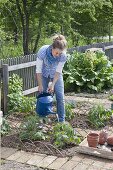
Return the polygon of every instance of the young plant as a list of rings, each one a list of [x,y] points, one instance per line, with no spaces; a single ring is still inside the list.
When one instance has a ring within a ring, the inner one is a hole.
[[[2,118],[2,124],[0,130],[1,136],[8,134],[11,130],[11,127],[8,122],[6,118]]]
[[[47,134],[46,134],[41,130],[39,128],[39,118],[36,114],[36,116],[31,116],[27,117],[23,123],[22,124],[20,128],[21,129],[20,132],[19,136],[21,139],[22,140],[30,139],[31,140],[46,140],[44,139],[48,138]]]
[[[53,131],[53,138],[55,146],[59,148],[62,148],[68,144],[79,144],[80,142],[80,138],[75,134],[74,130],[70,124],[68,123],[58,123],[54,126]]]
[[[101,105],[96,105],[92,107],[87,116],[88,120],[91,125],[92,126],[96,128],[103,127],[105,126],[106,121],[108,121],[112,115],[112,111],[111,110],[107,110]]]
[[[69,103],[66,103],[65,108],[65,113],[67,122],[68,121],[74,118],[75,115],[72,109],[74,108],[74,105]]]

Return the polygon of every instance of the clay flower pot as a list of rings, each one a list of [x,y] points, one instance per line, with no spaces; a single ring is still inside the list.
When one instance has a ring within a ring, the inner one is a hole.
[[[99,134],[99,142],[98,143],[103,145],[103,143],[104,145],[107,140],[108,136],[108,131],[106,130],[101,130]]]
[[[95,149],[98,145],[99,139],[99,134],[95,132],[90,132],[87,136],[87,140],[89,148],[90,147],[94,147]]]
[[[109,136],[107,139],[107,143],[110,145],[113,145],[113,136]]]

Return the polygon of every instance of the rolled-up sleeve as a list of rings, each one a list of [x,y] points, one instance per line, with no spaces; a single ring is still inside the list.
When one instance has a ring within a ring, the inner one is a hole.
[[[62,73],[63,68],[65,63],[67,59],[67,57],[65,53],[64,52],[61,56],[60,61],[57,66],[56,71],[57,72]]]
[[[37,57],[36,64],[36,73],[42,73],[42,70],[43,60],[42,60]]]
[[[45,45],[43,46],[39,49],[39,50],[37,54],[36,67],[36,73],[42,73],[43,60],[44,60],[46,54],[46,50],[49,46],[50,45]]]
[[[65,62],[59,62],[56,69],[56,72],[61,73],[62,73],[62,72]]]

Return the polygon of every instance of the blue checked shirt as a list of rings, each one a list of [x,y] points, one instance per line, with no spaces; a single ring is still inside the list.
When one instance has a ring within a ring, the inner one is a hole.
[[[45,45],[41,47],[38,52],[37,55],[36,71],[36,73],[42,73],[43,76],[46,77],[54,78],[55,72],[60,72],[58,73],[62,74],[62,70],[65,63],[67,59],[66,53],[63,52],[58,58],[57,56],[57,60],[53,63],[49,63],[47,57],[46,51],[49,46],[50,45]]]

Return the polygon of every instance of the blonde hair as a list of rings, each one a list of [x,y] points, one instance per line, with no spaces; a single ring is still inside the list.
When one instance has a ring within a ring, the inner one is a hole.
[[[52,46],[54,49],[57,48],[61,50],[65,50],[67,46],[67,42],[64,36],[60,34],[58,36],[58,34],[54,36],[53,37],[53,41]]]

